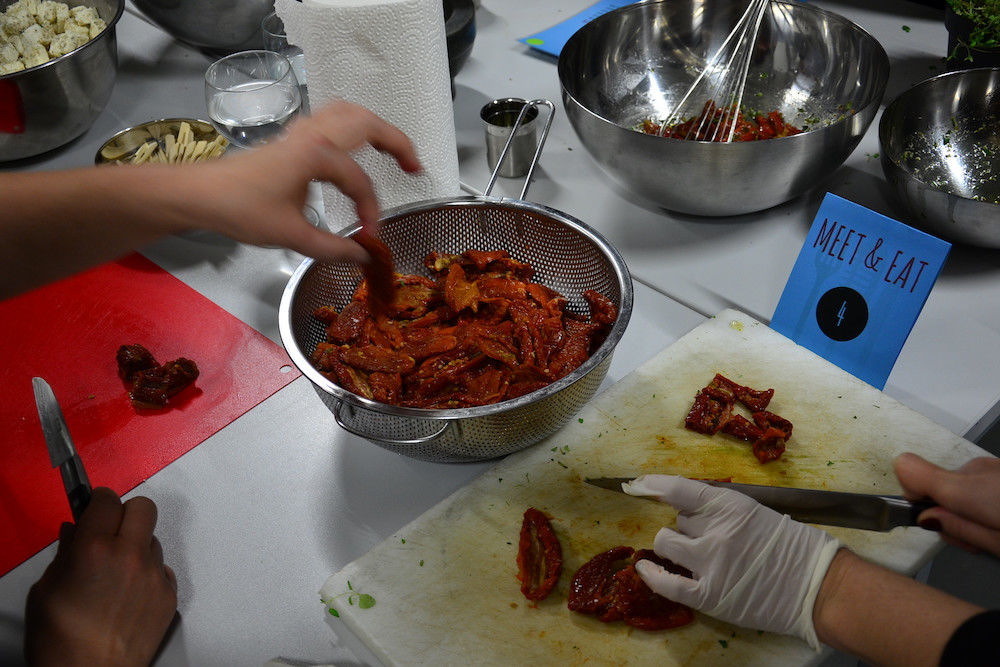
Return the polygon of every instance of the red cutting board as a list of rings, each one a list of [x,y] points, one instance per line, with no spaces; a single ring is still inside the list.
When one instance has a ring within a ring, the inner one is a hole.
[[[51,466],[35,405],[31,379],[36,375],[48,381],[61,405],[70,432],[93,486],[108,486],[122,495],[299,376],[282,348],[142,256],[133,255],[0,303],[2,358],[0,365],[0,419],[4,432],[0,455],[0,576],[53,542],[63,521],[72,520],[59,472]],[[131,405],[124,382],[118,377],[115,353],[121,344],[142,343],[160,363],[184,356],[195,361],[201,373],[195,384],[176,396],[166,410],[138,411]]]

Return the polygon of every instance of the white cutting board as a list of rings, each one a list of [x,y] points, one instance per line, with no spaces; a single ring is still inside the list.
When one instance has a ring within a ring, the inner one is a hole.
[[[797,639],[737,628],[698,613],[694,624],[674,630],[647,632],[567,611],[567,585],[576,569],[593,555],[620,544],[649,548],[659,527],[675,524],[675,512],[665,505],[628,497],[584,484],[582,478],[659,472],[706,478],[734,477],[732,481],[874,493],[900,493],[890,462],[902,451],[913,451],[949,468],[987,453],[742,313],[728,309],[698,327],[589,403],[569,424],[541,444],[507,458],[327,580],[320,594],[325,600],[352,590],[374,596],[376,605],[364,610],[340,597],[334,603],[342,622],[386,664],[502,664],[769,665],[818,663],[823,658]],[[683,429],[683,421],[697,392],[718,372],[755,389],[776,389],[768,409],[793,421],[794,432],[780,461],[759,465],[748,445],[722,435],[706,436]],[[533,608],[521,594],[516,576],[516,552],[523,511],[531,505],[549,514],[564,551],[564,571],[553,594]],[[913,575],[940,547],[937,535],[918,528],[898,528],[888,533],[831,528],[827,529],[863,557]]]

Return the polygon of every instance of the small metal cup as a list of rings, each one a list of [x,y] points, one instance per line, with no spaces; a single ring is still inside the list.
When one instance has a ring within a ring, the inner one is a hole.
[[[487,158],[490,170],[496,169],[498,160],[511,134],[511,130],[527,101],[520,98],[495,99],[483,107],[480,114],[485,126],[485,138],[487,149]],[[536,149],[536,120],[538,116],[538,109],[532,106],[528,111],[512,142],[507,155],[498,172],[499,176],[511,178],[521,177],[527,174],[532,162]]]

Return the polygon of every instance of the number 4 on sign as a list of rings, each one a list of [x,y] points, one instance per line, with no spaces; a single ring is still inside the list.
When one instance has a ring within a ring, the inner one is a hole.
[[[832,194],[826,194],[789,277],[771,322],[773,329],[876,387],[883,388],[898,355],[923,306],[951,248],[951,244]]]

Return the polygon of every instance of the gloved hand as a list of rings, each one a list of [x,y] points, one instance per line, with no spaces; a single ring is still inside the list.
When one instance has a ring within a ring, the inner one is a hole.
[[[651,589],[663,596],[697,609],[709,615],[737,625],[800,637],[816,650],[820,646],[813,624],[813,608],[821,583],[841,543],[827,533],[769,509],[743,494],[681,477],[661,475],[645,475],[622,486],[627,493],[638,496],[652,496],[678,509],[678,531],[662,527],[654,540],[654,552],[693,571],[694,580],[670,573],[650,561],[636,562],[636,570]]]

